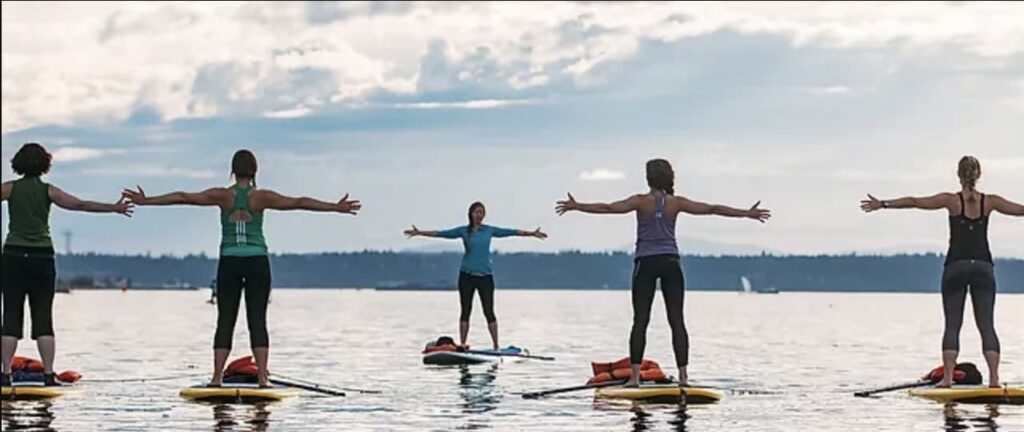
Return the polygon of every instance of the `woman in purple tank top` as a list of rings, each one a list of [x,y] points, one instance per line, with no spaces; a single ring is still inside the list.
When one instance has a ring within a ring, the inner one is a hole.
[[[613,203],[579,203],[569,194],[568,199],[557,203],[556,211],[560,216],[570,211],[598,214],[623,214],[635,212],[637,219],[637,236],[632,288],[633,323],[629,342],[632,374],[627,386],[638,386],[641,366],[646,342],[646,332],[658,280],[660,279],[672,335],[674,353],[679,372],[679,386],[686,386],[689,342],[683,316],[683,309],[685,285],[675,235],[676,216],[681,212],[696,215],[716,215],[729,217],[748,218],[764,222],[771,217],[769,210],[759,208],[760,201],[747,210],[698,202],[674,195],[674,172],[669,162],[663,159],[654,159],[646,163],[646,177],[650,190]]]

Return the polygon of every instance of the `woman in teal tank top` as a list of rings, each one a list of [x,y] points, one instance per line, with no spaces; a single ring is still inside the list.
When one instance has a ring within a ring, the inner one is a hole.
[[[2,201],[8,203],[8,215],[9,231],[2,250],[2,280],[0,294],[3,298],[2,353],[2,370],[0,384],[9,387],[12,361],[19,341],[23,336],[24,308],[26,297],[29,301],[32,328],[31,337],[36,341],[44,368],[44,381],[46,385],[57,385],[53,372],[55,348],[52,313],[56,276],[55,260],[49,225],[50,205],[54,204],[66,210],[99,213],[119,213],[130,217],[133,205],[122,200],[112,204],[81,200],[40,178],[51,169],[52,155],[39,143],[27,143],[21,147],[11,160],[12,170],[22,178],[2,183]]]
[[[247,150],[239,150],[233,155],[231,173],[236,183],[228,187],[216,187],[197,193],[175,192],[153,197],[146,196],[141,187],[136,190],[125,190],[122,195],[139,206],[195,205],[200,206],[215,206],[221,209],[220,222],[221,228],[220,255],[217,272],[217,298],[218,318],[214,341],[214,371],[209,386],[220,386],[224,368],[232,347],[232,338],[242,296],[244,295],[251,346],[259,371],[258,375],[260,386],[269,386],[267,371],[269,343],[266,315],[271,289],[271,272],[266,242],[263,232],[264,210],[300,210],[354,214],[361,208],[360,202],[349,200],[347,194],[337,202],[327,202],[305,197],[288,197],[267,189],[257,189],[256,184],[257,162],[253,153]]]

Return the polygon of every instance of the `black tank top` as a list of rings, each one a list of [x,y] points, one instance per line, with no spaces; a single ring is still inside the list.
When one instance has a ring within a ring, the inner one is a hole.
[[[993,259],[990,251],[987,233],[988,223],[988,216],[984,214],[985,194],[979,194],[981,207],[980,216],[975,219],[968,218],[965,213],[965,201],[962,193],[958,193],[961,206],[960,215],[950,216],[950,241],[945,263],[949,264],[956,261],[965,260],[975,260],[993,263]]]

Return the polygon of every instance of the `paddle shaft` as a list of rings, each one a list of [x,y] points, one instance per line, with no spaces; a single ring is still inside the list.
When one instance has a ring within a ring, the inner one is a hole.
[[[484,355],[496,356],[515,357],[533,359],[549,361],[553,361],[556,359],[552,357],[530,355],[528,354],[516,354],[504,353],[492,351],[482,351],[468,350],[463,352],[471,354]]]
[[[335,396],[345,396],[347,395],[343,392],[322,388],[316,385],[308,385],[271,378],[268,380],[273,384],[281,385],[305,390]]]
[[[369,390],[352,388],[337,386],[331,386],[339,390],[367,394],[381,394],[382,392],[378,390]],[[287,376],[284,376],[279,374],[275,374],[276,376],[302,384],[319,387],[319,385],[315,383],[309,381]]]
[[[913,388],[934,384],[934,381],[925,380],[907,383],[874,390],[864,391],[855,393],[854,396],[859,397],[865,397],[881,393],[898,390]]]
[[[522,394],[522,397],[526,399],[533,399],[554,394],[564,393],[576,391],[601,388],[625,384],[628,380],[624,379],[622,380],[608,381],[608,382],[563,388],[543,391]]]

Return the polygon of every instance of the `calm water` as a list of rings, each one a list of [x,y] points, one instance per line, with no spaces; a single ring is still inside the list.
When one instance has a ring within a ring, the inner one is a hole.
[[[556,362],[514,361],[463,368],[433,368],[422,365],[419,353],[426,340],[456,332],[457,294],[323,290],[277,290],[271,305],[272,372],[341,386],[379,389],[384,393],[333,398],[310,394],[266,406],[216,406],[183,402],[177,394],[182,387],[206,380],[215,312],[205,301],[209,292],[78,292],[57,297],[58,369],[78,369],[85,377],[79,391],[50,403],[3,403],[3,430],[118,431],[181,430],[246,431],[426,430],[749,431],[829,431],[876,430],[909,431],[972,430],[1024,431],[1024,407],[944,406],[896,392],[871,400],[851,397],[852,391],[910,381],[937,364],[941,316],[939,295],[891,294],[818,294],[742,295],[734,293],[688,292],[686,314],[691,336],[692,380],[707,385],[768,391],[773,394],[729,393],[721,404],[680,409],[668,406],[633,406],[598,402],[586,391],[540,400],[524,400],[516,393],[581,384],[589,377],[589,360],[611,361],[625,356],[630,318],[628,291],[499,291],[496,304],[504,343],[528,347],[536,354],[558,357]],[[1024,381],[1024,296],[1004,295],[998,299],[997,320],[1004,351],[1003,379],[1016,384]],[[663,306],[659,297],[649,335],[648,357],[671,366],[672,356]],[[962,338],[963,360],[982,364],[980,342],[968,312]],[[241,318],[234,354],[247,355],[247,338]],[[469,339],[479,347],[488,344],[485,328],[475,327]],[[177,377],[145,383],[112,382],[143,377]],[[18,353],[35,357],[34,346],[22,344]],[[478,304],[474,311],[474,324],[483,322]]]

